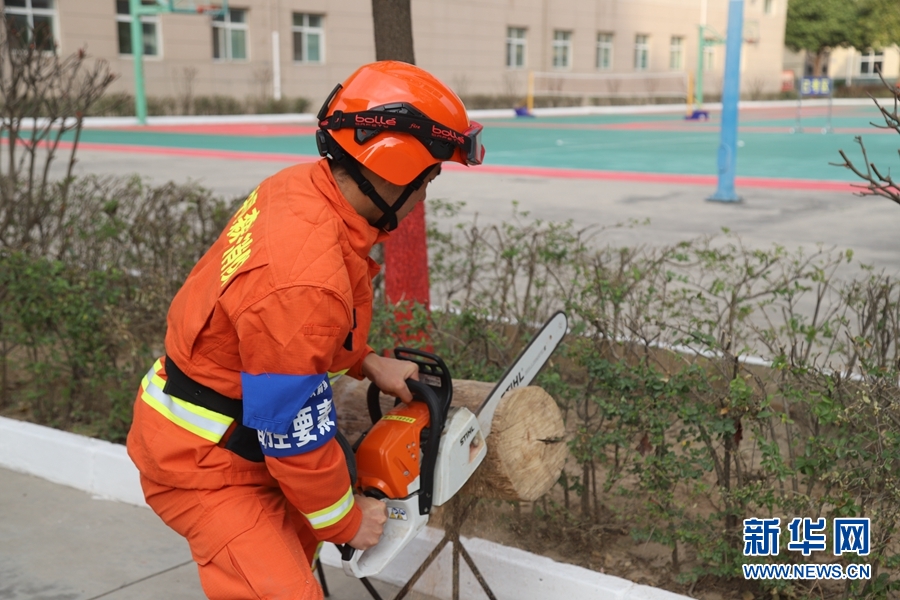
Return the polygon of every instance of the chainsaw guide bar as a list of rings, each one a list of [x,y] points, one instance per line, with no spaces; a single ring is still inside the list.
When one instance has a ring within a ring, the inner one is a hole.
[[[529,385],[533,380],[555,350],[565,335],[568,327],[567,318],[565,312],[559,311],[551,317],[503,375],[498,383],[475,412],[485,439],[490,435],[493,417],[500,400],[505,393],[515,388]]]

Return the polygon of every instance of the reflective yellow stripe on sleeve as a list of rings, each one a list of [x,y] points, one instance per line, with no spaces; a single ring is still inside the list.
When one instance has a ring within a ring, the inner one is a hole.
[[[349,371],[349,369],[345,369],[338,372],[328,372],[327,375],[329,379],[329,383],[333,386],[339,379]]]
[[[158,374],[163,367],[160,359],[142,380],[141,398],[152,408],[177,425],[213,443],[218,443],[234,420],[230,417],[209,410],[164,393],[165,381]]]
[[[354,505],[354,501],[352,488],[348,488],[347,493],[337,502],[329,507],[310,514],[303,513],[311,525],[315,529],[322,529],[338,522],[349,513]]]

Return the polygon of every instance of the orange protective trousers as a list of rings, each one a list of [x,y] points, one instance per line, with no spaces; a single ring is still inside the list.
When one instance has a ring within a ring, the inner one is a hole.
[[[194,490],[174,488],[156,483],[142,475],[141,482],[147,503],[165,523],[188,540],[193,558],[197,562],[201,584],[209,600],[323,600],[323,593],[310,568],[319,545],[307,521],[285,498],[280,488],[260,485],[233,485],[214,490]]]

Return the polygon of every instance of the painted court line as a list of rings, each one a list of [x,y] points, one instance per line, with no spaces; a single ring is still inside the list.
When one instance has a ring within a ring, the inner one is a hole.
[[[481,165],[471,172],[509,175],[553,178],[655,183],[705,186],[715,186],[718,178],[714,175],[706,175],[587,170],[540,167],[529,167],[494,165]],[[747,188],[767,189],[825,191],[837,191],[844,192],[858,190],[858,186],[842,181],[815,180],[737,176],[736,185]],[[444,168],[449,168],[454,171],[468,168],[454,163],[446,163]]]

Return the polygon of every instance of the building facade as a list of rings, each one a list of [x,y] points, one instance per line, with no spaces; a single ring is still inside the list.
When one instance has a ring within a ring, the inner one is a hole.
[[[830,52],[828,64],[828,75],[835,79],[844,80],[847,85],[855,84],[860,85],[873,83],[880,84],[879,72],[889,81],[896,81],[900,76],[900,49],[896,44],[880,49],[869,49],[862,51],[852,48],[835,48]]]
[[[700,22],[705,23],[709,44],[704,51],[704,91],[714,94],[722,89],[725,45],[712,43],[726,32],[728,0],[411,0],[416,61],[453,87],[463,97],[475,95],[525,97],[529,71],[583,77],[644,76],[695,71],[698,63]],[[144,69],[147,93],[151,96],[226,95],[237,97],[306,97],[317,106],[338,82],[375,56],[371,0],[230,0],[226,15],[165,13],[143,18]],[[60,52],[69,53],[86,46],[88,54],[108,60],[120,77],[112,90],[134,92],[134,73],[131,55],[128,0],[5,0],[6,18],[50,29]],[[745,94],[776,92],[780,89],[787,0],[745,0],[745,40],[742,53],[742,88]]]

